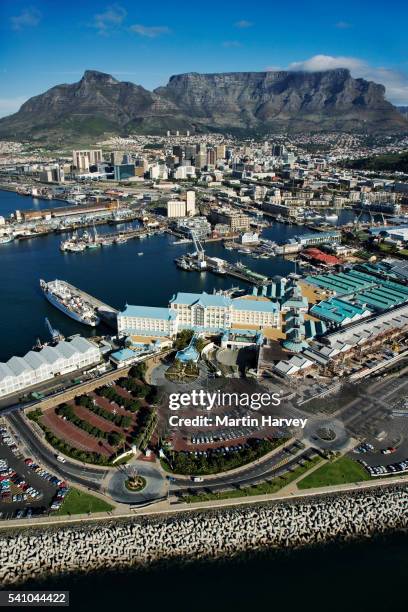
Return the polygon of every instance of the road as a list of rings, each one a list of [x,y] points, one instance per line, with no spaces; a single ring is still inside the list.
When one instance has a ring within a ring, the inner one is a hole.
[[[108,473],[106,469],[83,465],[67,460],[63,464],[57,461],[54,451],[40,441],[33,433],[20,411],[11,413],[6,417],[16,435],[31,454],[45,466],[71,483],[77,483],[87,488],[97,491],[102,491],[102,482]],[[282,450],[264,461],[260,460],[237,473],[212,478],[200,483],[196,483],[182,479],[177,479],[171,483],[171,493],[181,492],[193,489],[217,491],[230,487],[249,486],[268,478],[277,477],[285,473],[295,465],[306,455],[310,455],[310,451],[302,451],[298,450],[298,454],[293,456],[286,451]],[[290,460],[283,464],[289,456]]]
[[[34,458],[38,459],[43,465],[70,482],[79,484],[87,488],[97,491],[101,491],[101,483],[108,472],[106,469],[93,467],[79,464],[68,460],[64,463],[57,461],[54,451],[40,441],[33,433],[32,429],[26,422],[21,411],[14,411],[5,417],[13,429],[17,439],[19,439]]]
[[[301,460],[312,456],[315,452],[311,449],[304,451],[300,451],[290,459],[284,463],[291,455],[284,451],[278,453],[263,461],[261,460],[234,474],[228,474],[218,477],[207,478],[203,476],[203,482],[186,481],[185,479],[175,479],[171,484],[169,492],[175,494],[185,492],[190,490],[199,491],[210,491],[215,492],[230,488],[250,486],[271,478],[275,478],[281,476],[297,465]]]

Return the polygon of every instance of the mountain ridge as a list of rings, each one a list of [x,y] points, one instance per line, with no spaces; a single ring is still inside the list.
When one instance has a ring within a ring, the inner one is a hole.
[[[167,84],[152,91],[131,82],[118,80],[110,74],[88,69],[78,82],[71,84],[61,84],[27,100],[15,114],[0,119],[0,138],[20,138],[52,141],[75,139],[76,135],[102,136],[103,134],[156,133],[177,129],[195,131],[239,131],[243,133],[277,131],[369,131],[379,132],[408,130],[408,122],[394,106],[385,100],[385,88],[381,85],[361,79],[354,79],[346,68],[319,72],[269,71],[262,72],[188,73],[171,76]]]

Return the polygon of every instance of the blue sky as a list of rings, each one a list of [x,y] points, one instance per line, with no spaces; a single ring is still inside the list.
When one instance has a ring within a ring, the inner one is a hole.
[[[166,83],[170,75],[183,72],[261,71],[268,69],[292,69],[319,70],[342,66],[350,68],[353,75],[384,83],[389,101],[408,106],[408,45],[406,41],[406,25],[408,21],[408,3],[396,0],[344,0],[340,2],[305,1],[279,2],[272,0],[200,2],[179,0],[174,2],[158,0],[153,2],[127,1],[112,2],[41,0],[0,0],[0,117],[12,113],[29,97],[41,93],[55,84],[75,82],[80,79],[85,69],[94,69],[112,73],[117,79],[132,81],[150,89]]]

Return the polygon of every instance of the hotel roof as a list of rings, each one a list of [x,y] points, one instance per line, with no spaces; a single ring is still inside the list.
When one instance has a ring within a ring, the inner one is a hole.
[[[170,299],[170,304],[179,304],[192,306],[194,304],[199,304],[208,307],[229,307],[231,304],[231,299],[222,295],[214,294],[207,294],[206,292],[200,293],[187,293],[179,292]]]
[[[275,303],[267,301],[259,300],[246,300],[238,298],[231,301],[234,310],[250,311],[259,312],[275,312],[279,310],[279,305]]]
[[[118,316],[125,317],[143,318],[150,319],[171,320],[175,319],[176,315],[171,309],[159,307],[139,306],[127,305],[125,308]]]

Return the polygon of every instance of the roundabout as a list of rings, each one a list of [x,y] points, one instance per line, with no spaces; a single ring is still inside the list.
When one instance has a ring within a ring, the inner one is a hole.
[[[165,497],[168,492],[168,482],[160,469],[156,464],[144,461],[135,461],[126,466],[119,466],[115,472],[110,477],[106,487],[108,495],[115,501],[119,503],[135,505],[142,505],[156,501]]]
[[[317,447],[323,450],[340,451],[344,450],[350,445],[350,437],[342,422],[336,419],[317,419],[309,419],[304,431],[304,441],[308,442],[311,446]]]
[[[125,482],[125,486],[130,492],[135,493],[141,492],[146,487],[147,481],[144,477],[139,474],[136,467],[130,467],[129,471],[129,475]]]

